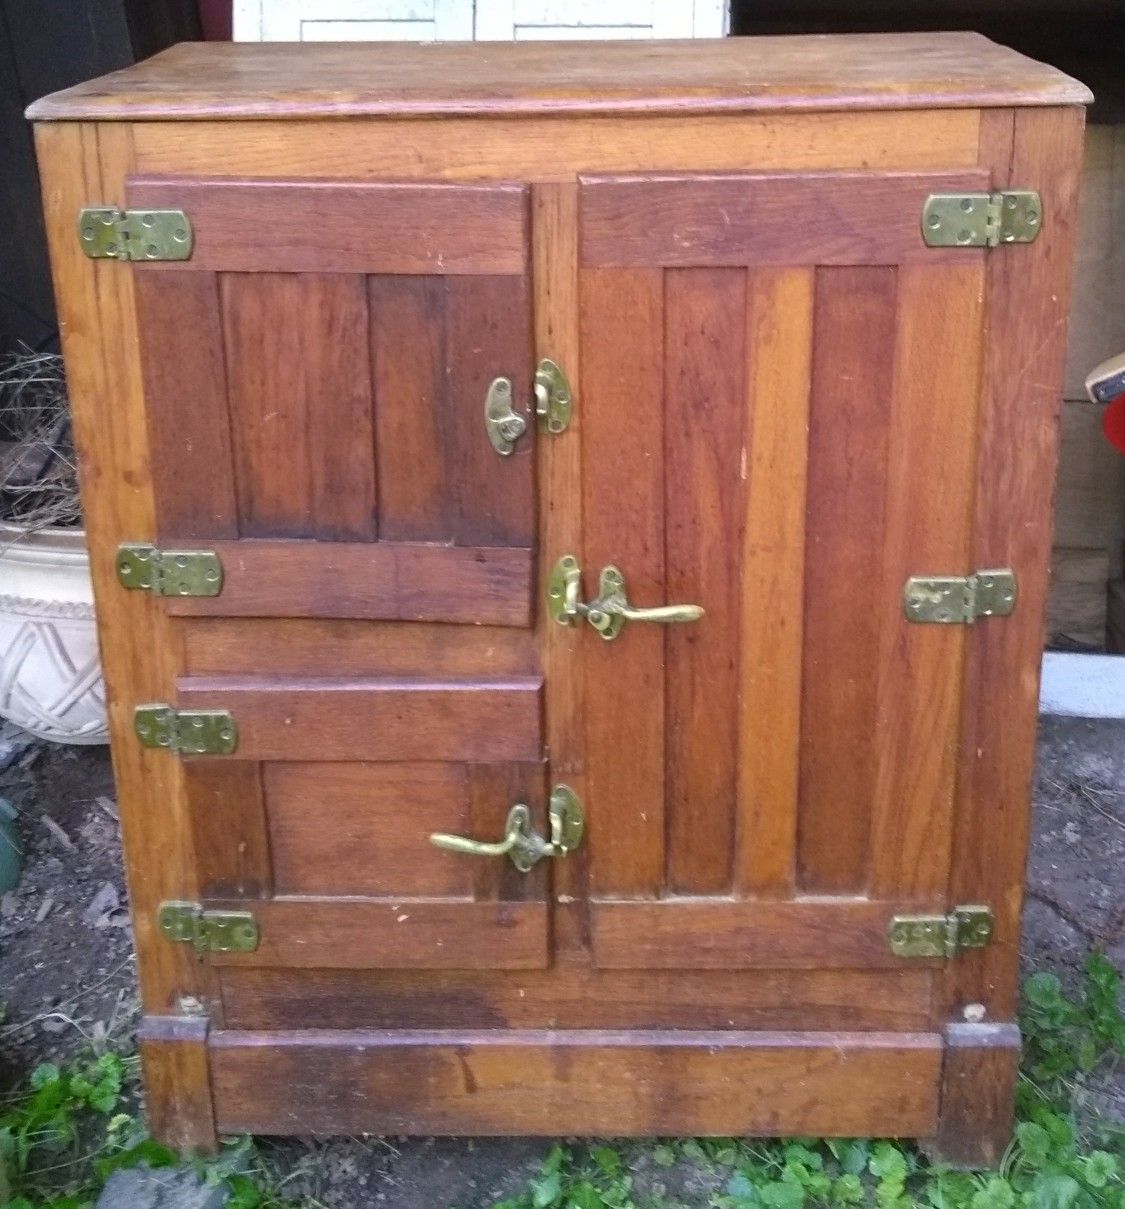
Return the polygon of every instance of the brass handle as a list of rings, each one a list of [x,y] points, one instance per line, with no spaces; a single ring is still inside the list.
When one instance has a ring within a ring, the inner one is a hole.
[[[703,607],[693,604],[672,604],[646,608],[633,606],[628,602],[624,574],[616,567],[611,565],[604,567],[600,575],[599,596],[587,604],[580,601],[581,569],[576,559],[568,555],[559,560],[552,572],[548,587],[548,607],[552,617],[561,624],[574,625],[583,616],[607,641],[618,637],[626,620],[671,624],[697,621],[705,615]]]
[[[556,785],[551,794],[549,809],[551,837],[549,841],[540,836],[532,829],[530,811],[524,803],[513,804],[508,816],[504,838],[499,841],[479,841],[468,837],[443,833],[431,833],[430,842],[445,850],[467,855],[489,857],[507,855],[520,872],[527,872],[544,857],[564,857],[580,844],[584,828],[584,816],[578,796],[566,785]]]

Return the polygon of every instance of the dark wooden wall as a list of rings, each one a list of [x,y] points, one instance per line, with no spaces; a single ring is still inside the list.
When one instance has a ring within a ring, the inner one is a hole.
[[[0,357],[23,343],[35,348],[52,347],[55,342],[55,319],[30,126],[23,117],[25,106],[42,95],[127,65],[175,42],[201,37],[195,0],[0,0]]]

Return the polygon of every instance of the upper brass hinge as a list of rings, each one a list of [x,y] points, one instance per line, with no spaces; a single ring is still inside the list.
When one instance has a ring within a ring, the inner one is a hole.
[[[78,234],[80,245],[87,256],[94,259],[106,258],[130,261],[182,261],[190,258],[193,246],[193,230],[187,215],[181,210],[123,210],[116,207],[89,207],[79,211]]]
[[[167,749],[179,755],[230,754],[236,750],[238,735],[237,726],[232,715],[226,710],[179,710],[162,703],[137,706],[134,715],[134,729],[141,743],[146,747]]]
[[[1033,242],[1038,235],[1043,221],[1042,206],[1039,194],[1033,190],[1010,190],[991,193],[980,192],[930,194],[925,203],[922,214],[922,232],[925,243],[932,247],[995,247],[1001,244]]]
[[[116,565],[118,581],[126,588],[148,590],[159,596],[215,597],[221,593],[223,582],[223,569],[218,554],[204,550],[180,550],[162,551],[151,545],[139,543],[126,543],[119,546]]]
[[[947,915],[906,915],[892,917],[888,933],[889,946],[894,955],[904,958],[950,958],[964,950],[984,947],[992,940],[994,929],[993,913],[989,907],[980,905],[961,905]]]
[[[158,912],[158,925],[161,933],[171,941],[190,944],[199,952],[226,953],[246,953],[255,951],[259,946],[260,932],[256,918],[249,912],[206,910],[197,902],[167,901],[160,904]]]
[[[904,586],[904,611],[908,620],[916,623],[971,624],[984,617],[1006,616],[1012,613],[1017,599],[1018,589],[1015,573],[1006,568],[979,571],[967,576],[910,577]]]

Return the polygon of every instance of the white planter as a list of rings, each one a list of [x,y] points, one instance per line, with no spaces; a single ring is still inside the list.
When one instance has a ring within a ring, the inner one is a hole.
[[[87,745],[108,743],[104,685],[100,668],[88,555],[82,530],[51,529],[30,533],[0,521],[0,715],[44,740]]]

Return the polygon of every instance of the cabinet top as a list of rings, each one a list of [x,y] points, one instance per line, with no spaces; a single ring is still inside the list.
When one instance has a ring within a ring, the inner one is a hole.
[[[29,106],[28,117],[37,120],[178,120],[207,119],[629,113],[699,114],[712,112],[929,108],[1085,104],[1092,98],[1084,84],[972,32],[946,33],[744,37],[689,41],[407,43],[183,43],[134,66],[46,97]]]

